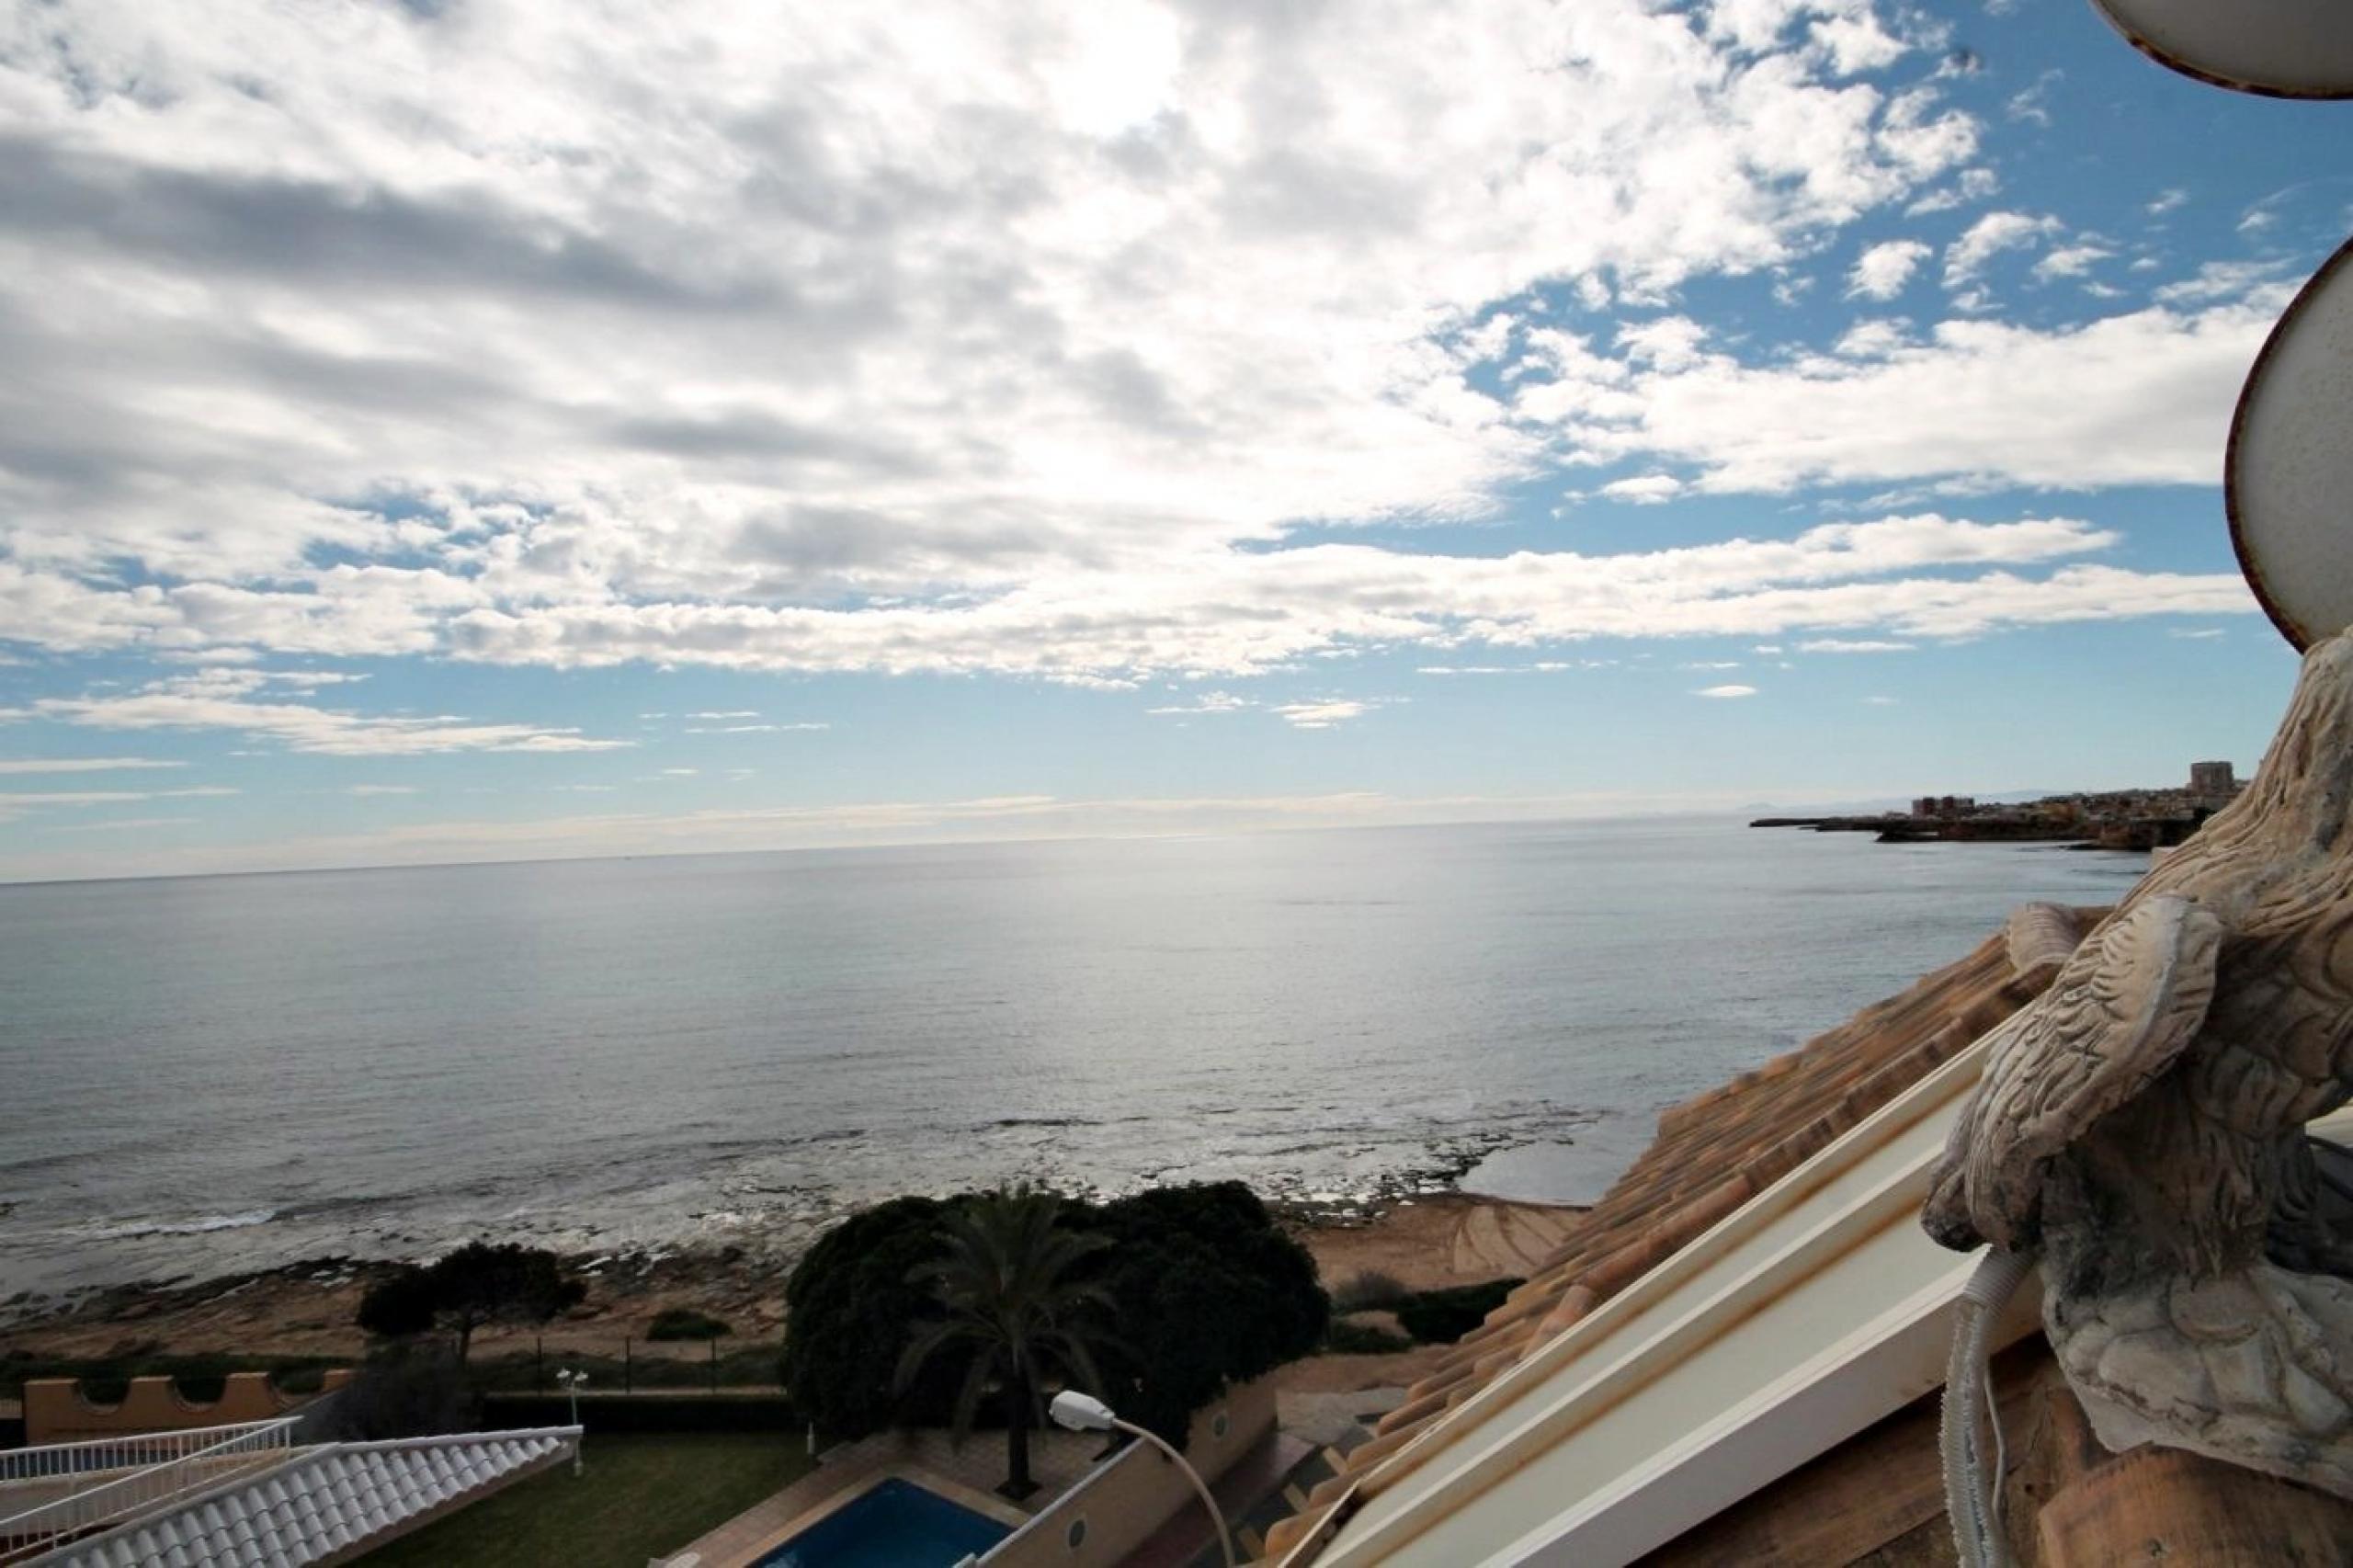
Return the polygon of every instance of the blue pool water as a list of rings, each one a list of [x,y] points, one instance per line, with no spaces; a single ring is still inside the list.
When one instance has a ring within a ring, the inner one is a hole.
[[[757,1568],[950,1568],[966,1555],[983,1553],[1012,1532],[1006,1526],[903,1480],[883,1481],[757,1561]]]

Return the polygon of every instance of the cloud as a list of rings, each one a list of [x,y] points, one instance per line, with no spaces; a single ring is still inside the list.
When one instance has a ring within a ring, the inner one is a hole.
[[[730,734],[827,731],[833,726],[827,722],[800,722],[790,723],[760,722],[730,724],[715,726],[688,726],[686,733],[691,734]]]
[[[2186,640],[2211,640],[2223,638],[2227,633],[2223,628],[2176,628],[2168,630],[2168,635],[2173,638]]]
[[[1799,652],[1816,653],[1842,654],[1905,652],[1913,651],[1915,645],[1907,642],[1879,640],[1811,639],[1799,642]]]
[[[1890,706],[1898,705],[1899,699],[1893,697],[1881,695],[1871,695],[1862,699],[1863,704],[1876,706]]]
[[[83,727],[121,731],[224,729],[276,742],[290,751],[343,756],[388,756],[450,752],[574,752],[608,750],[633,744],[585,737],[576,731],[506,723],[476,724],[453,717],[368,716],[256,696],[267,676],[247,669],[209,668],[197,673],[153,681],[127,695],[38,699],[32,709],[42,717]]]
[[[1947,290],[1960,289],[1978,277],[1988,261],[2004,251],[2024,247],[2064,229],[2054,216],[2036,216],[2011,210],[1998,210],[1981,217],[1946,249],[1942,279]]]
[[[1748,698],[1757,694],[1758,688],[1752,686],[1736,684],[1727,684],[1695,689],[1693,694],[1699,697],[1717,699],[1729,699]]]
[[[2098,261],[2110,258],[2115,253],[2099,244],[2085,244],[2053,249],[2038,261],[2033,269],[2034,276],[2044,280],[2085,276]]]
[[[1277,706],[1274,710],[1295,728],[1312,730],[1325,729],[1361,716],[1378,705],[1365,700],[1335,699],[1323,701],[1290,703]]]
[[[358,797],[395,796],[414,795],[419,792],[418,787],[403,785],[358,784],[346,787],[343,793]]]
[[[1673,499],[1684,490],[1683,482],[1670,475],[1649,474],[1611,482],[1601,486],[1599,494],[1610,498],[1643,505],[1659,504]]]
[[[1543,288],[1654,312],[1695,278],[1786,272],[1846,227],[1963,176],[1982,128],[1935,89],[1860,78],[1934,43],[1907,12],[1853,0],[1690,9],[1636,0],[1506,0],[1476,29],[1422,6],[1106,10],[1097,6],[917,5],[885,29],[851,6],[779,30],[725,5],[690,14],[222,3],[207,10],[57,11],[0,72],[0,622],[38,648],[186,659],[436,657],[575,668],[627,660],[754,669],[921,668],[1100,685],[1165,668],[1237,667],[1215,600],[1159,601],[1100,626],[1077,593],[1108,577],[1263,592],[1287,571],[1235,565],[1301,524],[1476,521],[1556,457],[1478,366],[1511,359]],[[261,728],[353,746],[587,744],[550,732],[464,741],[284,714]],[[1683,375],[1708,346],[1660,316],[1620,347],[1642,374]]]
[[[59,833],[95,833],[146,830],[189,824],[200,820],[191,816],[151,816],[116,819],[94,823],[46,824],[46,831]]]
[[[1903,290],[1921,263],[1932,253],[1929,246],[1917,241],[1899,240],[1872,244],[1861,254],[1849,276],[1847,296],[1889,301]]]
[[[662,777],[679,778],[698,777],[700,770],[694,767],[667,767],[660,770]]]
[[[2186,204],[2189,198],[2187,189],[2173,187],[2161,192],[2159,196],[2145,204],[2144,210],[2150,216],[2161,216],[2177,210]]]
[[[9,823],[37,812],[53,809],[115,805],[161,800],[222,798],[240,793],[233,788],[208,786],[149,791],[108,790],[83,791],[0,791],[0,823]]]
[[[685,715],[688,720],[704,721],[751,720],[760,719],[761,715],[757,710],[707,710],[688,713]]]
[[[1205,694],[1193,702],[1148,708],[1145,712],[1154,715],[1223,714],[1246,710],[1258,706],[1255,701],[1222,690],[1214,690]]]
[[[131,757],[97,757],[93,758],[0,759],[0,775],[21,775],[130,770],[170,769],[187,767],[183,761]]]
[[[1514,396],[1521,415],[1551,424],[1572,449],[1591,462],[1673,461],[1699,469],[1689,485],[1699,493],[1786,492],[1803,484],[1932,481],[2053,487],[2220,483],[2221,444],[2245,372],[2285,301],[2282,289],[2242,272],[2199,281],[2211,303],[2187,311],[2165,304],[2051,328],[1949,319],[1924,338],[1868,358],[1715,354],[1671,372],[1598,355],[1574,336],[1546,346],[1550,373],[1523,379]]]

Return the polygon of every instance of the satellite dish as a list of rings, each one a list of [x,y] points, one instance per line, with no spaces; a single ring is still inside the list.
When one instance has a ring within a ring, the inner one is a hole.
[[[2276,626],[2300,652],[2353,624],[2353,241],[2348,241],[2315,273],[2277,324],[2250,372],[2234,418],[2226,460],[2225,502],[2234,546],[2244,574]]]
[[[2201,81],[2247,93],[2293,98],[2340,98],[2353,97],[2353,5],[2345,0],[2094,0],[2095,6],[2137,48],[2164,65]]]

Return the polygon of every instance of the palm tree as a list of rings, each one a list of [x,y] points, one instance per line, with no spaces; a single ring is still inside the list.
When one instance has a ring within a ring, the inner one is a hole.
[[[952,1428],[960,1438],[970,1431],[978,1403],[993,1381],[1003,1389],[1007,1423],[1008,1477],[999,1491],[1017,1500],[1037,1489],[1029,1464],[1029,1433],[1040,1403],[1042,1376],[1055,1369],[1090,1390],[1100,1387],[1091,1349],[1106,1337],[1088,1319],[1111,1300],[1102,1286],[1076,1277],[1081,1263],[1110,1244],[1105,1236],[1058,1227],[1059,1197],[1025,1185],[987,1193],[958,1206],[942,1225],[940,1254],[909,1273],[910,1281],[928,1286],[946,1316],[919,1329],[901,1356],[894,1382],[904,1391],[936,1354],[951,1346],[969,1347],[972,1357],[953,1409]]]

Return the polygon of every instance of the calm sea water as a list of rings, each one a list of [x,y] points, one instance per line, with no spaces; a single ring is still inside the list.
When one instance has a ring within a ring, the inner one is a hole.
[[[330,1253],[414,1255],[482,1233],[592,1249],[723,1240],[788,1248],[849,1203],[1029,1174],[1077,1189],[1237,1175],[1285,1195],[1355,1195],[1473,1165],[1472,1184],[1533,1197],[1581,1198],[1661,1107],[1763,1060],[1964,952],[2025,899],[2111,902],[2140,874],[2143,859],[2012,846],[1895,846],[1714,821],[1648,820],[528,864],[0,888],[0,1294],[233,1270]]]

